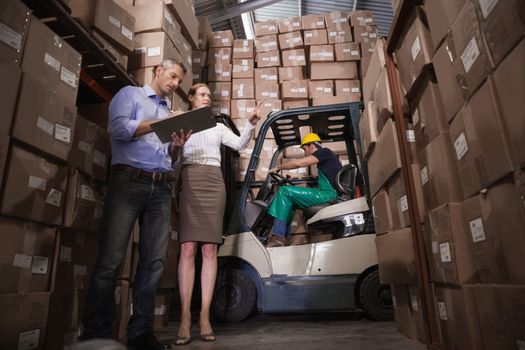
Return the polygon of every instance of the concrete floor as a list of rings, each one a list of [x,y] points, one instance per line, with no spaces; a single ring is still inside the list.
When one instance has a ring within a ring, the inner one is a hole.
[[[231,350],[293,350],[298,349],[302,350],[359,349],[390,350],[394,349],[413,350],[422,350],[427,349],[424,345],[401,334],[396,332],[395,322],[376,322],[365,319],[362,313],[357,312],[353,313],[327,314],[293,315],[260,315],[254,316],[238,324],[214,324],[214,330],[218,340],[212,343],[200,342],[198,324],[192,323],[192,341],[189,345],[171,347],[190,350],[206,350],[210,349]],[[175,338],[177,330],[178,322],[172,322],[169,327],[162,329],[158,334],[163,341],[169,341]]]

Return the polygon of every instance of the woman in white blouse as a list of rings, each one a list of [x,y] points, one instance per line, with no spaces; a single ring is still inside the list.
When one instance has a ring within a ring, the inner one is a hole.
[[[195,275],[195,256],[199,245],[202,253],[201,288],[201,307],[199,323],[200,329],[200,339],[207,342],[214,341],[215,337],[209,319],[210,308],[217,272],[217,244],[222,242],[223,218],[226,200],[226,193],[221,168],[221,156],[220,149],[221,145],[225,145],[235,150],[240,150],[246,147],[252,136],[252,131],[260,117],[259,105],[253,111],[240,136],[236,135],[222,123],[218,123],[215,127],[193,134],[185,144],[182,151],[182,160],[181,185],[179,195],[180,226],[179,237],[181,248],[178,271],[179,289],[181,304],[181,320],[175,345],[185,345],[191,341],[190,333],[191,319],[190,307]],[[211,105],[211,92],[206,84],[196,84],[187,92],[190,103],[190,110]]]

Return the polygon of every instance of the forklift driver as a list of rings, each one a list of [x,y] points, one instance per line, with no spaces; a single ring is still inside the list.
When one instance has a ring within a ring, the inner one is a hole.
[[[295,169],[312,165],[317,163],[318,171],[318,188],[308,188],[292,186],[281,186],[272,201],[268,213],[274,217],[274,221],[267,245],[267,247],[278,247],[285,246],[288,237],[290,233],[290,225],[296,208],[301,209],[307,207],[324,204],[334,200],[338,197],[335,184],[336,175],[342,167],[341,163],[334,152],[327,148],[322,148],[320,137],[314,133],[309,133],[302,139],[301,146],[305,154],[304,158],[298,159],[283,163],[269,170],[272,173],[283,170]]]

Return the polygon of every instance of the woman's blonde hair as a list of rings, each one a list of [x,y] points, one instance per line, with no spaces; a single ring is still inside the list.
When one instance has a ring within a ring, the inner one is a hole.
[[[208,85],[203,83],[196,83],[189,89],[188,94],[188,101],[190,96],[195,96],[195,95],[197,91],[200,87],[205,87],[209,89]],[[192,104],[190,100],[189,102],[189,110],[193,109],[192,108]]]

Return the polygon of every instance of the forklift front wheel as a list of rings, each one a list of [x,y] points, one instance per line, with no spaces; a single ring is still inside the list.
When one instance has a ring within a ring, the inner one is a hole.
[[[364,277],[359,286],[359,300],[361,305],[370,318],[377,321],[384,321],[393,320],[393,308],[391,292],[389,286],[380,283],[379,274],[377,269],[374,269]]]
[[[217,280],[215,288],[214,299],[212,306],[212,311],[215,319],[219,321],[230,323],[240,322],[249,316],[255,307],[257,296],[256,287],[250,278],[240,270],[232,268],[224,268],[218,270]]]

